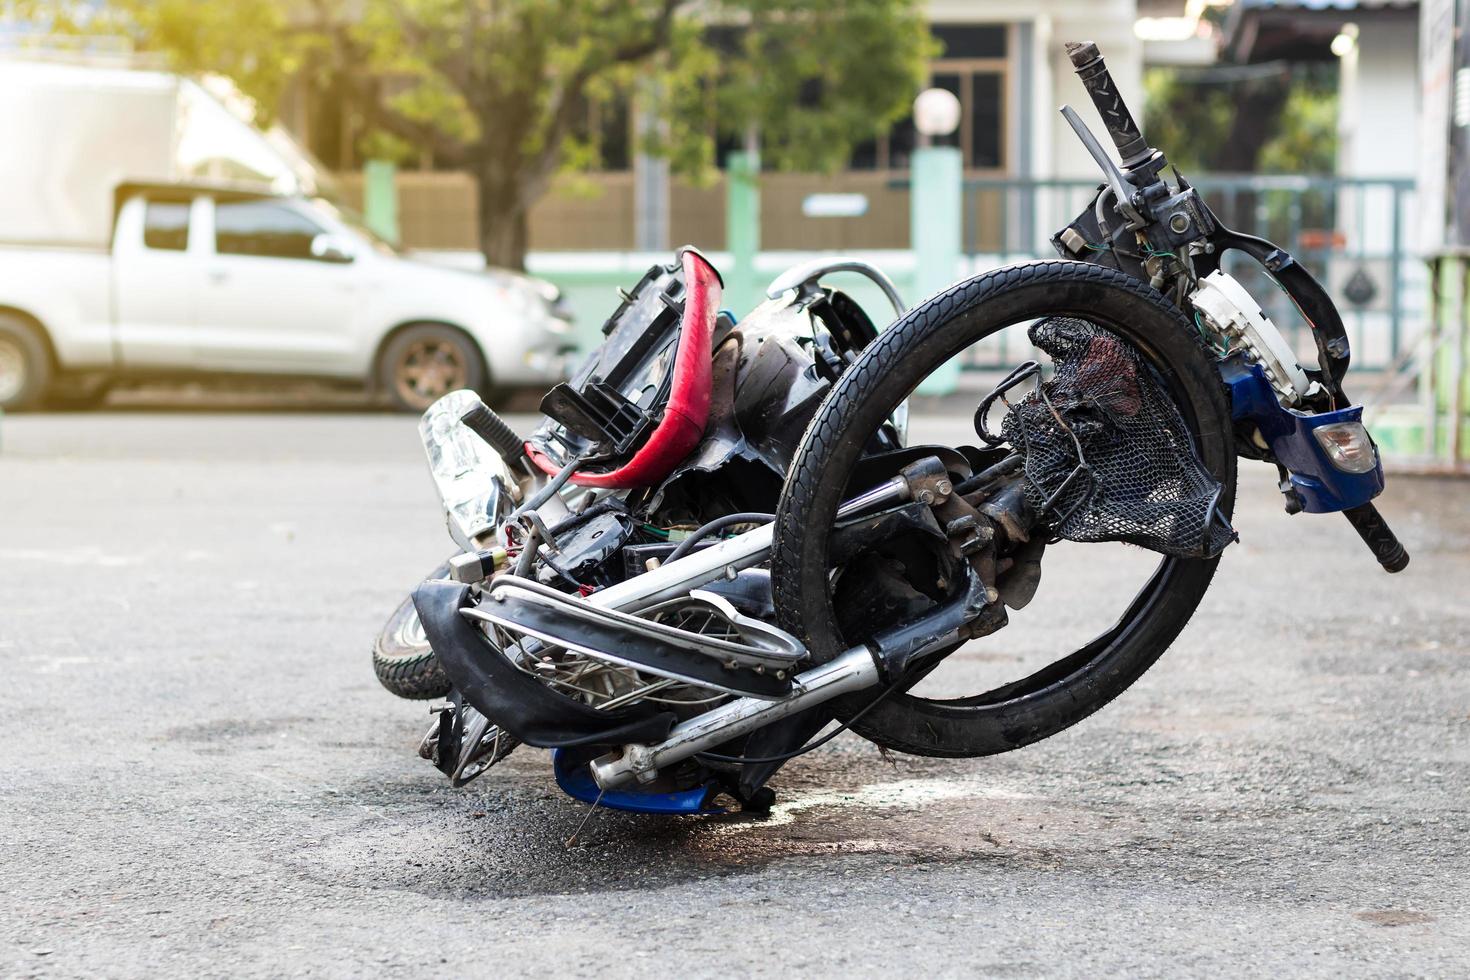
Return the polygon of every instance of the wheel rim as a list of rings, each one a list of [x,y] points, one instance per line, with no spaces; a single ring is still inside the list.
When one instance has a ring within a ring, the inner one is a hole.
[[[411,342],[404,350],[395,366],[394,377],[395,390],[401,400],[407,404],[424,409],[444,395],[467,386],[469,375],[468,363],[464,352],[455,344],[447,340],[424,339]]]
[[[930,673],[915,677],[902,689],[886,699],[891,705],[920,704],[938,708],[981,708],[1037,693],[1092,662],[1093,658],[1154,604],[1164,586],[1174,578],[1182,559],[1167,556],[1153,556],[1152,565],[1147,571],[1133,570],[1123,576],[1132,599],[1117,595],[1112,598],[1124,600],[1123,613],[1111,612],[1108,619],[1093,623],[1092,628],[1102,630],[1089,636],[1090,629],[1076,637],[1083,642],[1075,649],[1068,652],[1064,646],[1054,658],[1035,661],[1019,673],[991,680],[977,692],[962,694],[940,694],[929,689],[932,681],[944,681],[962,658],[947,656],[935,663]],[[1013,615],[1009,634],[1004,632],[972,642],[971,646],[1009,648],[1017,634],[1027,635],[1032,625],[1023,611]],[[1128,547],[1117,543],[1071,545],[1083,548],[1106,561]],[[1054,567],[1059,560],[1054,554],[1051,564],[1043,563],[1043,568]],[[1053,579],[1043,573],[1043,581],[1049,585]],[[844,645],[855,641],[848,637]],[[1033,618],[1037,609],[1031,606]]]
[[[1147,614],[1147,610],[1169,591],[1170,583],[1192,562],[1171,557],[1160,557],[1122,616],[1109,628],[1072,653],[1043,661],[1040,669],[1030,669],[994,687],[982,687],[980,693],[960,696],[908,693],[925,678],[916,677],[904,690],[885,700],[872,717],[875,722],[886,713],[899,710],[903,705],[927,705],[930,709],[981,710],[1005,702],[1037,695],[1077,671],[1089,671],[1102,661],[1103,656],[1119,636],[1129,631],[1134,623]],[[1167,381],[1164,388],[1183,414],[1193,436],[1197,433],[1197,425],[1189,406]],[[1125,338],[1130,338],[1126,327],[1090,313],[1086,318]],[[1157,355],[1137,338],[1131,338],[1145,361],[1157,367]],[[935,364],[943,363],[951,356],[957,356],[987,335],[973,339]],[[822,523],[828,515],[808,515],[808,523]],[[848,438],[859,445],[864,439],[849,434]],[[1072,311],[1059,311],[1075,315],[1083,315]],[[999,334],[1002,328],[996,328],[991,334]],[[934,666],[944,669],[942,661]],[[861,732],[864,726],[854,725]],[[937,366],[926,373],[931,375]]]
[[[412,609],[396,626],[394,630],[394,639],[400,646],[424,652],[428,652],[431,648],[426,632],[416,609]]]
[[[25,354],[19,344],[9,338],[0,337],[0,402],[8,401],[18,396],[26,385],[27,364]]]

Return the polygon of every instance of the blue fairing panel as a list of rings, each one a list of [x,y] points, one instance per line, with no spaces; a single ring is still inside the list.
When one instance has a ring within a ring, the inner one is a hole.
[[[1236,421],[1253,423],[1268,444],[1273,455],[1289,472],[1291,485],[1301,495],[1304,511],[1316,513],[1337,512],[1366,503],[1378,495],[1385,486],[1381,459],[1371,471],[1359,474],[1347,473],[1336,468],[1313,434],[1313,429],[1337,423],[1361,422],[1362,406],[1352,406],[1321,414],[1304,414],[1280,405],[1260,366],[1246,362],[1239,354],[1221,363],[1221,373],[1230,390],[1232,401],[1232,416]]]

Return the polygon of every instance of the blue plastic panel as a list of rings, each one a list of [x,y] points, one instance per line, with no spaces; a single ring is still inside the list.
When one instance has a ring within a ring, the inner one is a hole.
[[[1313,434],[1315,428],[1342,422],[1361,422],[1362,406],[1351,406],[1331,412],[1311,415],[1280,406],[1260,366],[1247,363],[1239,354],[1221,363],[1221,373],[1231,391],[1233,419],[1252,423],[1259,429],[1276,459],[1289,471],[1291,484],[1302,497],[1304,511],[1316,513],[1331,513],[1364,504],[1378,495],[1385,486],[1381,459],[1370,472],[1356,474],[1343,472],[1334,465]]]
[[[708,785],[689,790],[667,793],[630,790],[600,790],[591,776],[585,754],[556,748],[553,752],[553,769],[558,786],[567,794],[586,803],[631,812],[655,814],[718,814],[726,812],[723,808],[708,805],[708,800],[712,798],[714,788]]]

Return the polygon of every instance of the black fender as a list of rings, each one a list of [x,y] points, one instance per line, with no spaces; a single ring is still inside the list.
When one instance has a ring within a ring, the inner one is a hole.
[[[469,585],[443,580],[428,580],[417,586],[412,599],[431,645],[446,674],[467,701],[496,724],[530,746],[552,748],[599,744],[620,744],[659,741],[666,737],[676,720],[675,715],[644,703],[606,711],[598,710],[553,691],[519,669],[459,612],[473,603]]]

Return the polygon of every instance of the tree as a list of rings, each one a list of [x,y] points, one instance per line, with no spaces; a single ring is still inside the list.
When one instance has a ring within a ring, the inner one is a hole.
[[[1278,62],[1258,65],[1224,65],[1198,71],[1164,68],[1152,69],[1145,77],[1147,97],[1144,131],[1187,176],[1196,177],[1209,172],[1331,174],[1336,161],[1337,78],[1335,62],[1287,64]],[[1211,203],[1224,222],[1272,237],[1274,228],[1286,229],[1304,222],[1330,227],[1332,195],[1267,193],[1261,202],[1257,192],[1247,190]]]
[[[1171,161],[1187,172],[1274,173],[1331,173],[1335,165],[1337,96],[1336,65],[1331,63],[1271,63],[1260,65],[1224,65],[1196,71],[1166,68],[1153,69],[1145,75],[1147,98],[1144,130],[1153,145],[1165,148]]]
[[[635,97],[642,112],[658,122],[641,135],[645,149],[669,157],[677,173],[708,176],[717,139],[758,133],[764,160],[777,168],[832,168],[845,161],[854,143],[884,130],[901,116],[922,82],[932,43],[914,0],[474,0],[254,0],[250,3],[201,3],[196,0],[107,0],[100,9],[90,6],[78,29],[127,33],[141,49],[163,52],[179,70],[228,73],[267,110],[275,105],[290,78],[300,73],[339,97],[361,121],[362,150],[408,161],[431,149],[436,162],[468,171],[478,184],[482,252],[492,265],[524,267],[528,213],[559,171],[595,167],[601,155],[598,137],[583,125],[590,102]],[[57,0],[61,11],[76,9],[75,0]]]

